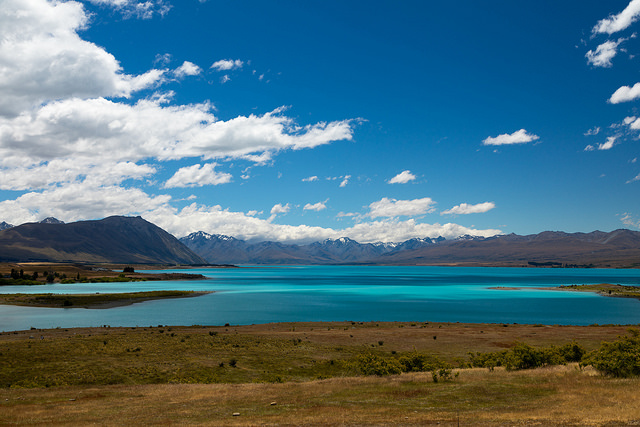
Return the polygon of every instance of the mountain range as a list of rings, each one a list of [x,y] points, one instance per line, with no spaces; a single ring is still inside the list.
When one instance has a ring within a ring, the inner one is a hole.
[[[514,234],[483,237],[465,235],[452,240],[437,238],[415,238],[399,243],[361,243],[345,237],[302,245],[266,241],[254,243],[219,234],[210,234],[200,231],[179,239],[140,217],[113,216],[102,220],[77,222],[66,224],[54,218],[48,218],[38,223],[29,223],[14,227],[4,222],[0,222],[0,262],[23,262],[30,261],[183,265],[224,264],[298,265],[313,264],[418,265],[503,266],[582,267],[640,267],[640,232],[623,229],[610,232],[572,233],[550,231],[524,236]]]
[[[432,265],[523,266],[622,267],[640,267],[640,232],[621,229],[610,232],[573,233],[555,232],[543,232],[538,234],[523,236],[512,234],[489,237],[463,236],[453,240],[424,238],[416,238],[400,243],[359,243],[349,238],[331,239],[306,245],[297,245],[274,242],[250,243],[228,236],[195,232],[179,240],[209,262],[229,264],[295,264],[299,265],[310,264]]]
[[[144,264],[207,264],[205,260],[186,247],[170,234],[140,217],[131,217],[113,216],[101,220],[91,221],[83,221],[66,224],[54,218],[49,218],[39,223],[27,223],[0,231],[0,262],[25,262],[29,261],[48,262],[78,262]]]

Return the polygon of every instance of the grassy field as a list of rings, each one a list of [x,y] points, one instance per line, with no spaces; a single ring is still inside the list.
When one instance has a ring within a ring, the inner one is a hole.
[[[83,328],[7,332],[0,334],[0,424],[126,424],[319,425],[485,425],[640,425],[640,379],[612,379],[575,364],[509,372],[502,369],[468,369],[468,352],[492,352],[511,347],[517,341],[541,348],[575,341],[589,351],[628,332],[626,326],[547,326],[500,324],[339,322],[335,323],[288,323],[244,326],[192,327]],[[363,354],[395,359],[416,352],[429,355],[455,367],[452,377],[435,382],[432,373],[424,372],[385,376],[363,376],[356,363]]]

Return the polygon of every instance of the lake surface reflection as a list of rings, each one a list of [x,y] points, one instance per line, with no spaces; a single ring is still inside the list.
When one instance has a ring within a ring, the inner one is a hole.
[[[130,306],[107,309],[68,308],[64,309],[0,306],[0,331],[43,328],[91,326],[212,325],[304,321],[428,321],[547,324],[640,324],[640,301],[635,299],[602,297],[591,293],[564,292],[543,289],[561,285],[601,283],[640,285],[640,270],[441,267],[330,266],[265,267],[246,266],[238,269],[195,269],[191,272],[206,275],[208,280],[94,284],[50,285],[39,287],[0,287],[0,293],[63,293],[126,292],[169,289],[217,291],[213,294],[192,298],[144,302]],[[496,289],[492,287],[518,288],[518,290]]]

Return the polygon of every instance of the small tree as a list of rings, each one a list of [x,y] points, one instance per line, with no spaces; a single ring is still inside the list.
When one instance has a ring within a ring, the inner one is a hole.
[[[640,331],[631,329],[629,331],[630,335],[622,336],[613,342],[603,342],[599,348],[588,355],[584,364],[591,365],[600,372],[606,375],[621,378],[626,378],[640,376]]]

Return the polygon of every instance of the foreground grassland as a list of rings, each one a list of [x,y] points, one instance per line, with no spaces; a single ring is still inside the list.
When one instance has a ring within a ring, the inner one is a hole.
[[[212,327],[150,327],[35,330],[0,334],[0,424],[142,424],[289,425],[437,425],[558,425],[640,425],[640,380],[607,378],[589,367],[573,364],[518,371],[469,368],[469,352],[498,352],[520,343],[536,347],[562,346],[573,341],[589,351],[628,332],[626,326],[549,326],[441,323],[302,323]],[[364,357],[390,360],[411,355],[420,354],[453,367],[450,375],[438,376],[426,371],[384,376],[364,376],[359,367]]]

